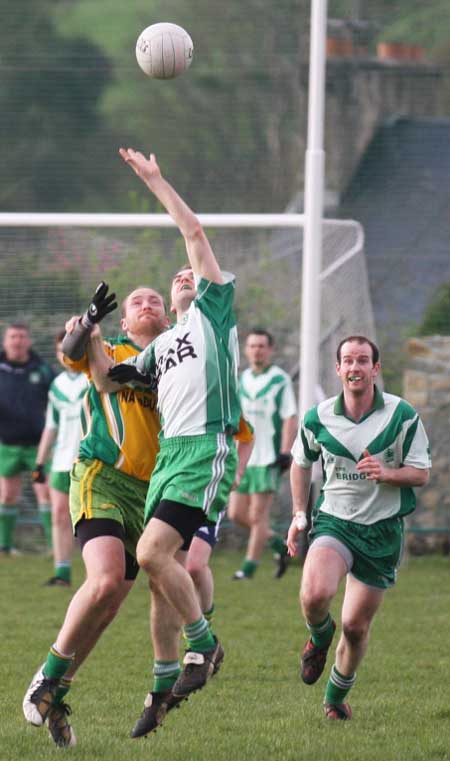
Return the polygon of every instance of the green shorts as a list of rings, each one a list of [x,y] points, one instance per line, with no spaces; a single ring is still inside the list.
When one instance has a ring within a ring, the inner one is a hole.
[[[0,444],[0,477],[5,477],[7,478],[15,476],[24,471],[32,471],[35,466],[38,446],[27,446]]]
[[[395,584],[402,553],[404,532],[403,527],[403,519],[397,516],[379,521],[370,525],[365,525],[337,518],[319,510],[314,513],[311,530],[309,536],[311,544],[320,536],[330,536],[336,538],[349,549],[353,557],[353,562],[350,573],[361,582],[369,586],[385,589]]]
[[[145,515],[145,524],[149,521],[158,504],[164,499],[173,501],[203,510],[210,521],[216,522],[219,514],[225,507],[234,481],[237,465],[237,456],[233,437],[222,434],[207,434],[191,437],[176,437],[161,441],[155,467],[151,479],[146,502]]]
[[[50,487],[66,494],[69,494],[70,488],[70,471],[53,471],[53,469],[50,473],[50,477],[49,481]]]
[[[276,492],[278,488],[280,479],[280,471],[277,465],[268,465],[266,466],[253,466],[247,467],[239,484],[237,491],[238,493],[249,494],[257,493]]]
[[[121,524],[125,532],[125,548],[134,558],[136,554],[136,546],[143,530],[143,523],[145,500],[148,487],[148,483],[123,473],[99,460],[84,459],[75,463],[71,472],[70,487],[70,509],[73,526],[76,534],[76,525],[82,519],[105,518],[114,520]]]

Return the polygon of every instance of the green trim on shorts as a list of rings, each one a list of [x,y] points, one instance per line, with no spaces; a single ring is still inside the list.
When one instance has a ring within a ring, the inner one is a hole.
[[[278,490],[280,479],[280,471],[277,465],[269,465],[265,466],[253,466],[247,467],[242,477],[237,490],[238,493],[248,494],[274,492]]]
[[[353,565],[350,572],[353,576],[366,585],[382,589],[387,589],[395,584],[403,549],[404,528],[402,517],[396,516],[382,520],[370,525],[366,525],[340,519],[319,510],[315,512],[309,537],[312,544],[318,536],[330,536],[334,537],[344,544],[351,552],[353,556]]]
[[[203,510],[207,518],[215,523],[221,511],[225,509],[234,480],[237,466],[237,455],[233,437],[222,434],[214,433],[189,437],[175,437],[161,441],[155,467],[151,479],[145,507],[145,524],[149,521],[156,508],[163,499],[170,500],[192,507]]]
[[[142,533],[146,493],[148,489],[148,482],[130,476],[99,460],[83,459],[75,463],[71,471],[70,496],[70,508],[72,523],[76,533],[76,525],[81,519],[104,518],[114,520],[121,524],[125,532],[125,548],[134,558],[136,554],[136,545]]]
[[[0,477],[4,477],[9,478],[19,474],[25,471],[31,471],[35,468],[38,446],[27,446],[0,444]],[[49,470],[46,467],[46,472]]]
[[[53,471],[53,469],[50,473],[49,483],[50,487],[66,494],[69,494],[70,490],[70,471]]]

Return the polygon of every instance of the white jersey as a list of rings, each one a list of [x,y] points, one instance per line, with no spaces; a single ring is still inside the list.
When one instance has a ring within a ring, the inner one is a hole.
[[[369,480],[355,468],[366,449],[381,461],[385,467],[398,468],[405,465],[427,470],[431,465],[429,442],[422,423],[416,411],[404,400],[399,397],[380,392],[376,387],[374,405],[371,411],[358,422],[349,419],[345,414],[342,394],[324,401],[307,412],[292,449],[293,460],[301,467],[309,467],[322,455],[324,474],[323,490],[317,504],[319,509],[338,518],[368,525],[396,515],[406,515],[415,509],[415,493],[412,487],[398,487]]]
[[[256,375],[249,367],[240,375],[239,392],[243,414],[253,427],[254,433],[254,446],[247,466],[266,466],[273,463],[277,460],[280,450],[283,421],[295,415],[297,410],[293,385],[289,375],[278,366],[272,365]]]
[[[88,381],[83,373],[75,373],[64,371],[53,380],[49,390],[45,427],[50,429],[57,430],[57,434],[52,461],[52,470],[58,472],[71,470],[74,461],[77,457],[81,433],[80,417],[82,402],[88,387]]]
[[[236,325],[233,310],[234,288],[234,277],[229,273],[223,273],[225,284],[218,284],[202,279],[198,283],[197,296],[180,322],[158,337],[140,354],[126,361],[144,373],[150,373],[156,379],[158,394],[158,408],[161,418],[162,431],[160,437],[165,439],[183,436],[194,436],[209,433],[236,433],[239,427],[240,408],[237,386],[238,346]]]

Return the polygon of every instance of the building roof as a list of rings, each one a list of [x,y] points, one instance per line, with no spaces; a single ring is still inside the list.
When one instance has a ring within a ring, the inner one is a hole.
[[[383,125],[371,143],[343,199],[339,211],[340,217],[350,217],[361,222],[365,231],[367,264],[375,319],[377,330],[383,332],[420,325],[426,308],[439,286],[450,281],[450,120],[414,118],[402,118]]]

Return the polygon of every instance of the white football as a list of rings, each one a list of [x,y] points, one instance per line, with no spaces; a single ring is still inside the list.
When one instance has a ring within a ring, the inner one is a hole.
[[[193,56],[193,42],[188,33],[181,26],[171,23],[164,22],[154,24],[144,29],[137,40],[136,47],[136,56],[139,66],[147,76],[158,79],[171,79],[180,75],[190,66]]]

